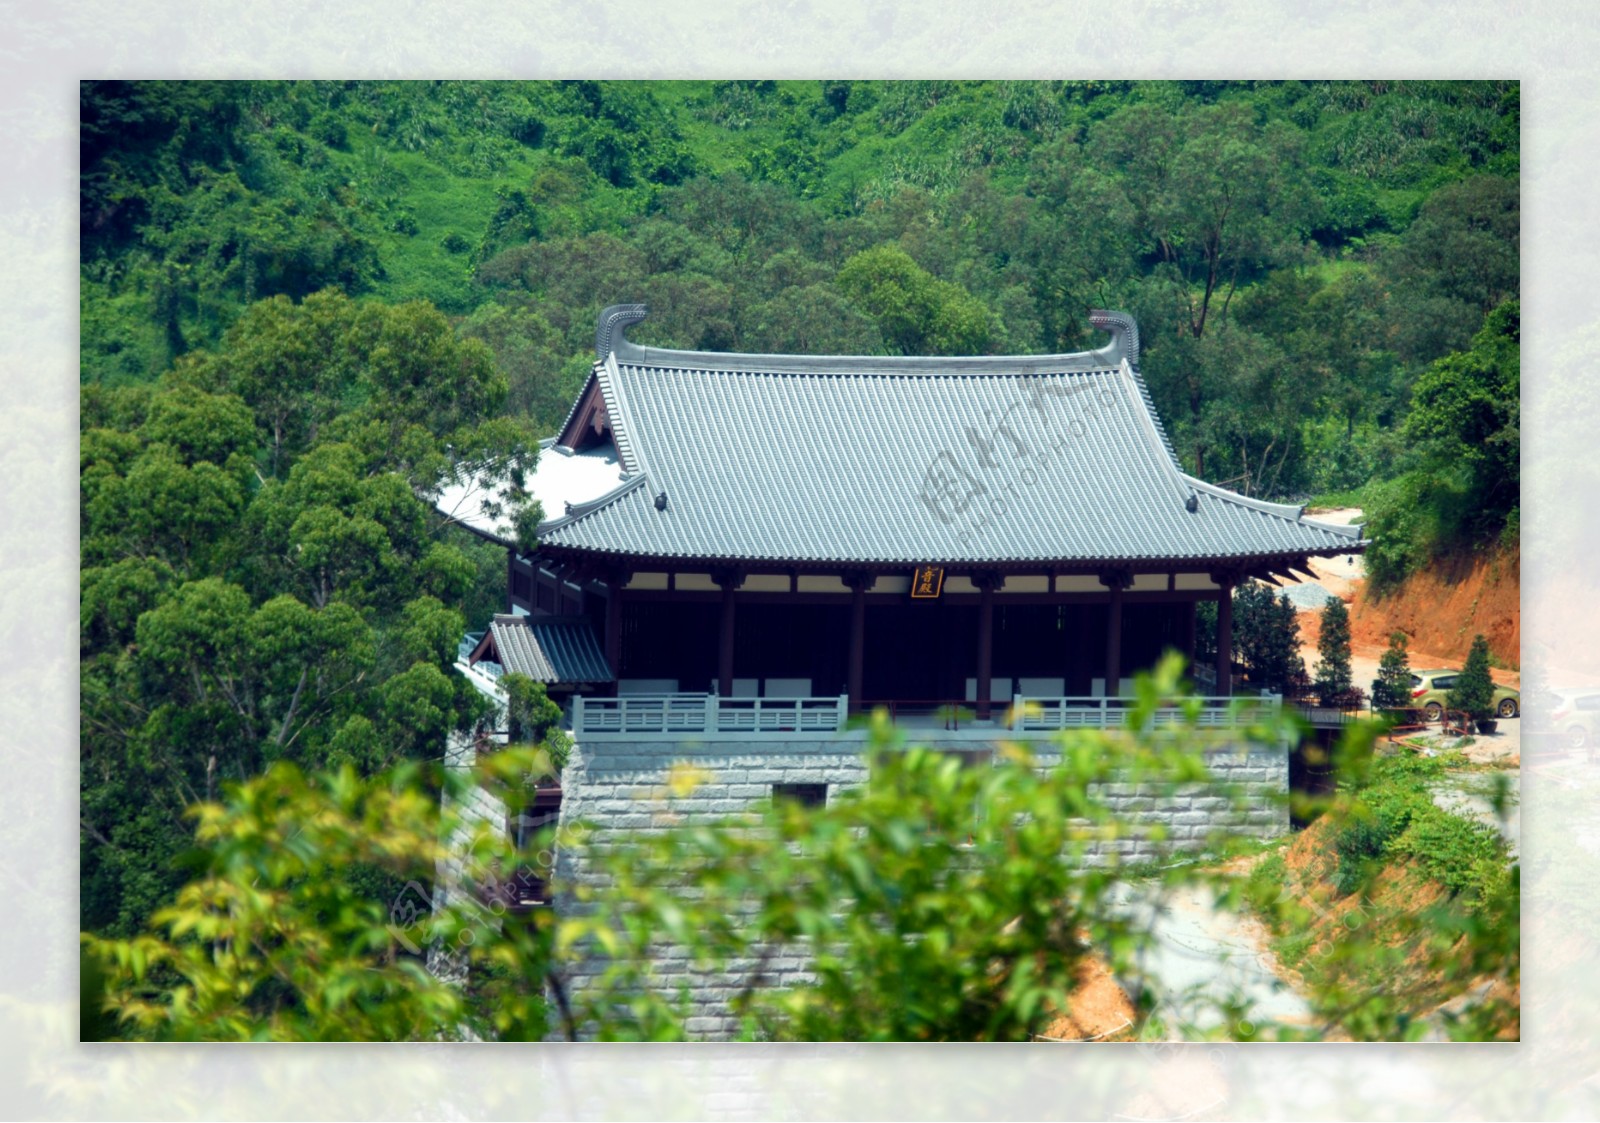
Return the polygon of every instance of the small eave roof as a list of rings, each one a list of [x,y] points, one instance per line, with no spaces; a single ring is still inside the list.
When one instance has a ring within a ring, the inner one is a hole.
[[[589,620],[583,617],[496,615],[473,658],[474,663],[492,651],[505,672],[521,674],[543,684],[591,684],[613,682],[615,677]]]

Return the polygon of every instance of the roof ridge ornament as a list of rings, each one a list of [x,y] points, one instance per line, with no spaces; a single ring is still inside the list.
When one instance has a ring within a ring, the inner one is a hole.
[[[628,325],[642,321],[648,315],[649,309],[647,303],[611,305],[600,313],[597,323],[595,348],[597,361],[604,362],[619,342],[624,342],[622,332]]]
[[[1089,312],[1089,320],[1092,325],[1113,335],[1113,341],[1097,353],[1108,355],[1108,365],[1115,365],[1121,358],[1126,358],[1130,366],[1138,370],[1140,358],[1140,344],[1138,327],[1133,316],[1126,312],[1104,309],[1094,309]]]

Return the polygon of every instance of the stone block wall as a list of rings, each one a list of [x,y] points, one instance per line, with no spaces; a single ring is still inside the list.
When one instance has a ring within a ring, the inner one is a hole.
[[[630,833],[663,830],[682,823],[715,819],[744,812],[771,796],[773,784],[826,784],[830,801],[838,791],[864,783],[868,772],[859,741],[817,740],[694,743],[680,740],[594,742],[576,745],[563,776],[563,794],[556,864],[557,884],[595,883],[599,875],[577,848],[558,845],[579,822],[595,829],[587,841],[593,845],[623,844]],[[727,1040],[739,1035],[739,1023],[729,1004],[751,981],[761,953],[713,972],[696,969],[683,948],[666,946],[652,967],[661,987],[674,995],[686,988],[692,1001],[686,1028],[691,1037],[704,1040]],[[785,989],[809,980],[808,965],[797,950],[773,949],[761,970],[767,985]],[[588,960],[570,967],[564,977],[570,992],[577,996],[604,968],[602,961]],[[700,780],[687,795],[672,796],[666,786],[673,767],[696,768]],[[569,892],[555,898],[558,913],[576,907]]]
[[[625,844],[626,834],[741,813],[771,796],[773,784],[827,784],[830,802],[841,789],[865,783],[868,774],[861,739],[843,737],[830,739],[695,743],[682,740],[596,741],[576,746],[563,778],[562,837],[578,822],[594,828],[589,844]],[[1208,750],[1206,763],[1218,782],[1172,787],[1149,783],[1107,783],[1102,793],[1112,809],[1140,828],[1163,827],[1164,842],[1138,833],[1099,845],[1102,859],[1113,850],[1125,861],[1156,860],[1177,850],[1198,849],[1220,829],[1265,840],[1288,833],[1288,746]],[[662,987],[674,994],[686,987],[692,1005],[686,1028],[693,1039],[726,1040],[739,1034],[739,1024],[728,1003],[749,984],[756,961],[730,963],[725,970],[708,972],[695,969],[681,948],[664,947],[653,969]],[[767,985],[786,988],[808,980],[807,963],[797,949],[774,949],[763,970]],[[577,847],[558,848],[556,873],[560,884],[595,883],[599,875]],[[578,995],[605,967],[593,959],[571,967],[565,978],[570,991]],[[697,768],[702,778],[689,795],[672,796],[666,786],[671,768]],[[556,899],[558,913],[578,907],[569,893]],[[958,745],[932,747],[970,751],[988,748],[965,739]],[[1053,763],[1048,753],[1040,752],[1041,768]]]
[[[1274,747],[1218,748],[1205,752],[1205,763],[1215,782],[1174,785],[1151,782],[1109,782],[1100,786],[1100,796],[1117,817],[1132,826],[1128,836],[1096,845],[1090,855],[1115,856],[1124,862],[1155,861],[1178,852],[1200,850],[1221,832],[1240,838],[1266,840],[1282,836],[1290,830],[1288,802],[1289,746]],[[1040,766],[1048,767],[1056,758],[1040,753]],[[1162,836],[1158,841],[1145,832],[1160,826]]]

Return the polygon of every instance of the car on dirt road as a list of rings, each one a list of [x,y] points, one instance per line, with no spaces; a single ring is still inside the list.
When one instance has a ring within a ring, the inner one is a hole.
[[[1460,673],[1459,669],[1414,670],[1411,675],[1412,689],[1411,707],[1425,711],[1427,720],[1433,722],[1441,720],[1448,705],[1447,696]],[[1493,696],[1494,716],[1501,718],[1512,718],[1518,716],[1520,709],[1520,694],[1516,689],[1495,684]]]

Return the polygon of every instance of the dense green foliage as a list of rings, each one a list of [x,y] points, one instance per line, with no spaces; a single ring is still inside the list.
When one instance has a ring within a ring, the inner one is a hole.
[[[223,801],[196,805],[194,873],[174,898],[151,917],[148,929],[121,941],[85,936],[86,961],[99,972],[85,976],[86,1006],[105,1009],[105,1035],[154,1040],[361,1041],[430,1040],[465,1029],[506,1039],[539,1039],[547,1026],[544,996],[535,981],[548,961],[548,917],[481,908],[468,899],[432,901],[428,889],[448,838],[478,871],[512,868],[521,861],[498,825],[468,824],[441,810],[440,789],[459,795],[467,783],[515,781],[525,771],[547,770],[548,758],[525,754],[491,758],[476,775],[464,776],[408,764],[372,780],[362,780],[351,766],[310,776],[286,760],[224,793]],[[459,988],[427,971],[422,955],[429,946],[444,949],[473,970],[471,986]]]
[[[654,312],[634,333],[648,343],[761,351],[1057,351],[1096,344],[1084,314],[1095,305],[1130,309],[1143,328],[1145,375],[1188,467],[1256,494],[1299,495],[1357,486],[1395,471],[1414,382],[1430,363],[1467,348],[1484,315],[1518,293],[1519,86],[1500,82],[926,82],[86,83],[83,92],[83,379],[93,382],[151,378],[189,348],[212,346],[251,301],[278,294],[297,299],[331,285],[395,302],[424,297],[489,345],[509,381],[509,405],[547,427],[559,419],[587,366],[595,313],[608,302],[647,300]]]
[[[1318,846],[1332,846],[1331,861],[1305,846],[1306,838],[1258,863],[1248,879],[1245,895],[1262,913],[1281,961],[1303,979],[1315,1013],[1326,1024],[1364,1040],[1517,1039],[1520,1018],[1517,991],[1520,980],[1520,869],[1493,828],[1475,819],[1445,811],[1433,802],[1434,789],[1459,781],[1463,760],[1409,753],[1375,756],[1348,737],[1341,749],[1341,790],[1312,829]],[[1510,786],[1504,773],[1491,773],[1490,799],[1498,814],[1506,813]]]
[[[1404,754],[1380,759],[1354,789],[1360,797],[1360,807],[1346,816],[1334,842],[1339,861],[1336,883],[1340,893],[1354,892],[1372,878],[1373,860],[1389,854],[1414,858],[1433,879],[1477,906],[1493,905],[1492,898],[1507,891],[1507,853],[1498,833],[1484,824],[1442,810],[1432,799],[1430,785],[1445,773],[1440,759]],[[1506,797],[1506,785],[1502,784],[1501,803]]]
[[[1222,797],[1194,746],[1208,738],[1191,703],[1184,724],[1156,726],[1147,716],[1159,705],[1176,705],[1177,660],[1138,683],[1134,732],[1078,733],[1061,740],[1059,764],[1047,767],[1013,746],[989,767],[966,767],[949,755],[895,745],[886,719],[873,728],[871,781],[818,810],[780,799],[745,817],[644,834],[627,847],[606,846],[582,823],[564,829],[560,846],[586,849],[606,874],[570,886],[584,904],[556,922],[548,910],[519,915],[451,898],[431,914],[421,911],[445,838],[462,836],[469,883],[486,888],[507,869],[548,863],[548,834],[517,853],[498,829],[465,827],[434,795],[439,785],[459,796],[467,783],[486,783],[513,808],[551,764],[544,753],[515,748],[479,756],[476,774],[425,775],[415,764],[364,782],[349,767],[312,777],[285,761],[192,810],[198,821],[198,871],[144,931],[126,940],[85,940],[106,992],[91,999],[125,1036],[186,1039],[430,1039],[468,1028],[502,1037],[578,1030],[609,1039],[682,1039],[686,1029],[676,994],[647,986],[653,955],[665,941],[682,945],[702,964],[722,963],[775,940],[815,956],[817,982],[790,990],[751,989],[745,998],[752,1034],[813,1040],[1024,1040],[1068,1008],[1090,945],[1120,965],[1131,966],[1149,934],[1116,898],[1132,877],[1157,893],[1213,877],[1189,862],[1159,874],[1082,860],[1087,849],[1142,828],[1117,816],[1105,798],[1104,782],[1142,783],[1155,792],[1201,783]],[[463,992],[424,972],[421,956],[430,945],[471,961],[474,984]],[[611,965],[599,986],[575,992],[564,983],[568,963],[597,953]],[[381,897],[363,896],[352,873],[369,868],[386,873]],[[670,789],[686,793],[704,774],[684,765],[668,780]],[[1274,714],[1249,736],[1272,743],[1283,733]],[[557,1004],[548,1012],[542,1000],[547,980]],[[1220,831],[1212,841],[1225,851],[1233,842]]]
[[[483,344],[460,339],[440,313],[421,302],[386,307],[323,291],[294,304],[282,296],[251,305],[212,351],[191,351],[155,383],[85,387],[82,397],[80,548],[82,915],[86,929],[130,932],[179,881],[172,860],[187,844],[181,809],[284,759],[317,769],[349,764],[363,773],[441,754],[445,732],[482,714],[482,700],[450,669],[466,622],[462,610],[480,572],[470,544],[454,540],[425,497],[449,475],[458,449],[493,469],[531,463],[535,447],[523,424],[500,416],[506,388]]]
[[[547,696],[543,685],[522,674],[508,672],[501,675],[499,684],[506,697],[506,730],[510,745],[540,745],[551,757],[551,775],[558,777],[566,764],[572,747],[571,738],[560,726],[562,714],[559,706]]]
[[[1376,591],[1388,590],[1435,557],[1498,541],[1516,544],[1520,521],[1520,305],[1514,300],[1494,308],[1466,351],[1450,354],[1428,366],[1413,387],[1411,408],[1400,431],[1410,451],[1398,461],[1399,476],[1366,488],[1367,521],[1363,531],[1375,541],[1367,555],[1367,571]]]
[[[439,1039],[469,1031],[506,1038],[582,1032],[609,1039],[682,1039],[687,1026],[678,995],[650,982],[652,955],[676,943],[700,966],[756,963],[739,997],[751,1037],[819,1040],[1026,1040],[1071,1006],[1085,956],[1095,953],[1126,978],[1148,947],[1150,912],[1170,893],[1215,893],[1222,902],[1253,901],[1277,930],[1305,924],[1300,901],[1283,893],[1283,859],[1262,861],[1246,885],[1226,872],[1187,860],[1159,868],[1083,860],[1089,847],[1148,828],[1120,818],[1105,801],[1105,782],[1137,783],[1154,795],[1203,783],[1212,799],[1233,795],[1206,772],[1197,709],[1176,726],[1146,720],[1155,705],[1177,705],[1178,663],[1170,659],[1153,678],[1141,677],[1129,730],[1064,734],[1057,764],[1034,760],[1014,745],[985,766],[969,767],[945,754],[891,744],[887,724],[875,726],[870,782],[816,809],[782,799],[740,818],[647,832],[628,847],[607,846],[579,824],[564,830],[559,845],[587,849],[607,874],[572,886],[583,905],[557,920],[548,910],[519,915],[454,897],[426,912],[426,887],[443,839],[464,829],[434,792],[487,783],[515,808],[529,778],[548,771],[548,757],[515,748],[480,756],[475,774],[429,777],[414,764],[364,782],[349,768],[311,777],[284,761],[199,808],[195,875],[144,931],[128,939],[87,938],[86,1006],[123,1037],[192,1040]],[[1232,1007],[1215,1033],[1252,1037],[1402,1037],[1421,1012],[1410,996],[1381,981],[1394,935],[1426,930],[1452,948],[1467,934],[1471,956],[1438,954],[1425,965],[1431,988],[1455,994],[1488,970],[1516,977],[1516,879],[1493,835],[1433,808],[1424,785],[1443,771],[1439,760],[1370,758],[1373,731],[1361,728],[1339,750],[1348,774],[1361,778],[1326,810],[1348,825],[1352,892],[1364,891],[1375,855],[1413,855],[1470,907],[1447,916],[1417,909],[1378,934],[1353,925],[1332,956],[1307,965],[1312,1000],[1328,1020],[1312,1027],[1267,1025]],[[477,827],[464,851],[469,886],[490,889],[508,868],[549,862],[547,835],[517,853],[500,831]],[[754,984],[774,940],[814,961],[815,981],[783,990]],[[458,989],[421,969],[429,947],[470,966],[470,984]],[[599,954],[609,968],[592,987],[567,984],[573,958]],[[1471,1000],[1454,1031],[1470,1037],[1495,1028]],[[1251,742],[1275,743],[1283,732],[1274,718],[1248,730]],[[704,774],[685,765],[668,780],[671,791],[687,792]],[[1207,840],[1218,857],[1238,853],[1239,844],[1219,829]],[[1158,1038],[1185,1029],[1148,1020],[1136,1032]],[[1352,992],[1350,977],[1374,984]]]

